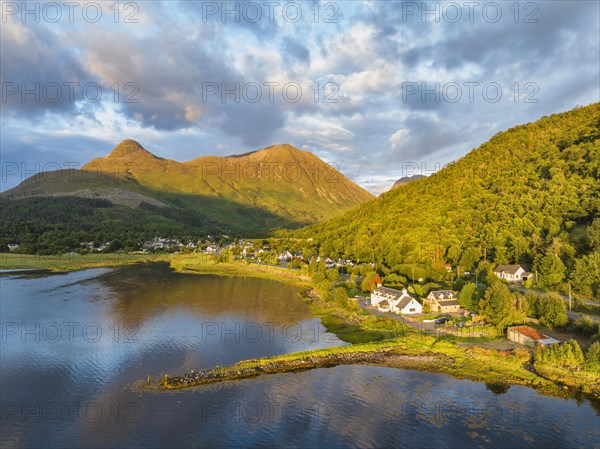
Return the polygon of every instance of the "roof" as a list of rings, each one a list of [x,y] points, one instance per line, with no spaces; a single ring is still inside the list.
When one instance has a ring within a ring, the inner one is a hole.
[[[396,307],[400,309],[404,309],[412,300],[413,298],[409,296],[404,296],[406,297],[402,298],[396,306]]]
[[[395,296],[399,297],[403,295],[405,293],[402,291],[391,288],[380,286],[375,289],[374,292],[383,294]]]
[[[551,337],[546,337],[546,338],[538,340],[538,342],[544,345],[548,345],[553,344],[560,343],[560,341],[555,339]]]
[[[509,328],[509,332],[511,330],[534,340],[545,340],[549,337],[532,328],[528,326],[515,326]]]
[[[442,307],[455,306],[460,306],[459,302],[453,299],[450,299],[446,300],[437,300],[437,304]]]
[[[435,291],[431,291],[429,295],[434,295],[434,298],[437,299],[441,294],[444,298],[448,297],[453,299],[454,295],[453,291],[449,290],[439,290]]]
[[[514,274],[520,269],[524,269],[522,270],[527,271],[527,268],[522,265],[518,264],[510,264],[508,265],[498,265],[494,270],[495,273],[504,272],[515,275]]]

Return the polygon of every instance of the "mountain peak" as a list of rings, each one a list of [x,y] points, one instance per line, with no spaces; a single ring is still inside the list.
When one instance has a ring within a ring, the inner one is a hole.
[[[151,153],[144,148],[141,144],[134,140],[130,139],[125,139],[118,144],[111,152],[107,157],[112,158],[138,157],[142,156],[146,156],[157,157]]]
[[[416,180],[423,178],[425,178],[425,176],[421,174],[417,174],[409,176],[404,176],[396,181],[393,185],[390,190],[392,190]]]
[[[280,144],[276,144],[268,146],[263,149],[263,151],[270,151],[285,150],[293,152],[300,152],[300,150],[292,145],[287,143],[284,143]]]

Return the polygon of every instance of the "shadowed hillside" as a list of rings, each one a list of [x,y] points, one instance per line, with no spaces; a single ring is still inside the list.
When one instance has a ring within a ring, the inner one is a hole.
[[[166,234],[202,235],[208,233],[225,233],[244,236],[265,236],[273,229],[282,227],[295,228],[336,216],[372,198],[371,194],[352,182],[312,153],[301,151],[289,145],[277,145],[241,155],[227,157],[205,156],[183,163],[155,156],[133,140],[124,140],[106,156],[92,160],[80,170],[63,170],[35,175],[0,196],[4,212],[0,232],[0,243],[4,252],[9,242],[35,244],[42,235],[51,231],[60,235],[77,233],[79,239],[92,238],[87,234],[99,232],[106,241],[124,234],[131,239],[138,238],[130,234],[131,228],[139,228],[138,236],[159,232]],[[45,221],[44,216],[61,217],[53,222]],[[96,200],[108,201],[98,208]],[[80,214],[70,214],[69,209],[80,210]],[[52,201],[39,200],[50,197]]]

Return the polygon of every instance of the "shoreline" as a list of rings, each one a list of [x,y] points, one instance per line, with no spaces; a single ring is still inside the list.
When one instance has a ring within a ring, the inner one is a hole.
[[[19,270],[45,271],[53,273],[63,273],[95,268],[114,267],[161,262],[170,262],[173,255],[169,254],[160,254],[156,255],[148,254],[110,253],[86,254],[42,255],[20,254],[10,253],[0,253],[0,269],[15,272]]]
[[[161,393],[198,387],[219,383],[250,379],[267,375],[291,373],[347,365],[362,365],[414,370],[448,375],[456,379],[485,383],[503,390],[513,386],[521,386],[533,388],[541,394],[565,398],[586,396],[597,400],[600,396],[591,391],[574,388],[568,388],[551,380],[537,375],[526,369],[509,372],[504,370],[508,367],[489,366],[484,370],[469,370],[474,366],[464,366],[455,357],[434,351],[415,352],[390,342],[369,348],[367,344],[360,347],[347,346],[323,350],[317,350],[238,362],[233,365],[173,376],[166,375],[160,378],[149,377],[146,381],[140,380],[134,383],[134,388],[143,392]],[[482,360],[477,358],[477,364]]]
[[[294,271],[281,267],[233,262],[218,262],[211,256],[161,254],[151,259],[146,255],[128,255],[121,259],[108,254],[101,261],[96,254],[90,264],[83,264],[73,256],[58,259],[63,263],[50,266],[36,266],[16,267],[54,272],[158,262],[168,262],[172,270],[179,273],[254,277],[281,282],[299,288],[299,294],[309,306],[314,317],[320,318],[326,330],[351,345],[239,362],[227,367],[218,367],[210,370],[173,376],[150,382],[140,380],[134,384],[145,391],[159,390],[166,391],[234,380],[245,379],[267,374],[294,372],[344,365],[371,365],[405,369],[412,369],[450,375],[455,378],[495,384],[528,386],[542,393],[560,397],[571,396],[578,393],[600,399],[600,382],[580,385],[575,378],[570,379],[568,384],[558,381],[565,378],[558,376],[553,380],[552,369],[540,375],[526,368],[531,365],[531,356],[526,348],[507,351],[484,348],[476,344],[468,347],[461,345],[462,340],[448,336],[438,336],[424,333],[386,318],[352,313],[337,306],[323,301],[319,294],[314,290],[308,277]],[[45,256],[27,256],[37,261]],[[0,268],[9,269],[3,263]]]
[[[352,345],[239,362],[231,366],[163,378],[142,388],[167,391],[227,381],[245,379],[267,374],[294,372],[351,364],[365,364],[418,370],[450,375],[455,378],[502,385],[521,385],[533,388],[541,393],[561,397],[582,394],[600,399],[600,383],[593,385],[564,384],[558,380],[540,375],[526,368],[532,364],[530,351],[524,348],[505,351],[484,348],[477,345],[467,347],[460,345],[461,340],[450,336],[437,336],[424,333],[406,326],[391,328],[389,333],[403,335],[400,339],[389,338],[381,341],[359,341],[371,335],[368,326],[361,326],[370,319],[378,324],[392,320],[371,315],[359,317],[330,303],[325,303],[308,280],[299,280],[292,271],[284,268],[229,262],[217,263],[191,259],[187,261],[181,260],[171,265],[176,271],[201,274],[243,275],[271,279],[289,284],[307,286],[300,294],[310,307],[314,317],[320,318],[325,328],[343,341],[349,341]],[[384,329],[373,326],[381,335]],[[274,273],[286,275],[274,278]]]

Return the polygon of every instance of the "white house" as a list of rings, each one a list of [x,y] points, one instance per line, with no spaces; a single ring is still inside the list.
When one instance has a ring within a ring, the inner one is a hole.
[[[409,295],[405,295],[393,305],[392,304],[391,311],[400,314],[415,314],[422,313],[422,305],[414,298]]]
[[[19,244],[14,243],[10,243],[6,246],[8,246],[9,251],[12,251],[10,252],[17,250],[19,248]]]
[[[287,251],[280,253],[278,256],[278,260],[281,262],[288,262],[292,260],[293,259],[293,255],[288,251]]]
[[[422,307],[419,302],[408,294],[407,290],[400,291],[395,289],[379,286],[371,293],[371,304],[380,310],[385,312],[390,311],[399,314],[411,314],[422,313]]]
[[[505,279],[508,282],[522,282],[523,280],[527,280],[531,273],[528,272],[526,268],[518,264],[513,265],[499,265],[494,269],[494,273],[501,279]]]

